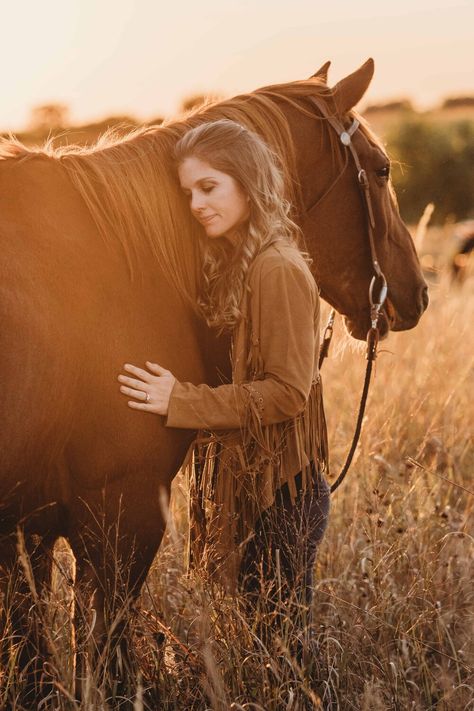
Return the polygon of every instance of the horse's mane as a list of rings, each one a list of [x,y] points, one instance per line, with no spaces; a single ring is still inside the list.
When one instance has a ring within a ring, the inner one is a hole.
[[[331,90],[315,77],[307,80],[269,86],[222,101],[210,101],[176,119],[171,119],[158,126],[142,127],[121,135],[112,129],[105,132],[93,146],[68,145],[55,147],[51,139],[39,147],[27,147],[12,137],[0,141],[0,159],[26,160],[39,154],[60,162],[84,200],[102,236],[107,241],[120,241],[133,279],[154,256],[159,264],[161,273],[184,295],[194,301],[196,294],[198,275],[198,237],[203,228],[192,218],[185,198],[180,189],[172,159],[174,143],[190,128],[202,122],[225,117],[236,121],[259,133],[275,151],[284,157],[286,192],[297,216],[302,207],[300,187],[296,179],[295,152],[288,122],[277,102],[285,101],[302,113],[318,119],[310,108],[302,106],[301,97],[318,95],[325,99],[331,95]],[[330,130],[332,152],[336,160],[340,155],[337,136]]]

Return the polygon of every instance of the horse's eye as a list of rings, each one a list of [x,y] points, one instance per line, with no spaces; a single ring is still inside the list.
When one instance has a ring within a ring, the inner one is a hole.
[[[388,179],[390,175],[390,165],[387,164],[387,165],[382,168],[375,171],[377,176],[386,179]]]

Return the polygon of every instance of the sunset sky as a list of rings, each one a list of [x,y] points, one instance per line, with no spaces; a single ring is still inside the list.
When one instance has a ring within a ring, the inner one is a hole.
[[[376,75],[362,105],[407,96],[421,109],[431,106],[447,95],[474,94],[474,0],[357,0],[252,0],[174,0],[18,0],[14,3],[2,0],[0,19],[2,34],[0,45],[1,76],[0,130],[25,128],[32,107],[46,102],[61,102],[70,106],[72,123],[90,121],[114,114],[127,114],[143,119],[175,113],[182,98],[196,92],[218,92],[227,96],[264,85],[308,77],[327,59],[332,59],[331,84],[355,69],[371,55],[376,61]]]

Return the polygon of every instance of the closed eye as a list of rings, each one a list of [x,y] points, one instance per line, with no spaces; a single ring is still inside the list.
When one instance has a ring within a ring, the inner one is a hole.
[[[376,175],[384,179],[388,179],[390,176],[390,165],[388,164],[382,168],[375,171]]]
[[[208,186],[210,187],[205,187],[201,188],[203,192],[207,194],[211,192],[215,186]],[[182,193],[183,191],[184,196],[190,198],[192,197],[192,193],[188,191],[184,191],[183,189]]]

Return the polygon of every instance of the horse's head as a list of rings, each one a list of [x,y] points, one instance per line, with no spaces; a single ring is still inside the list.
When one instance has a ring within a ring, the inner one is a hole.
[[[356,338],[365,339],[370,323],[369,287],[375,273],[373,261],[377,261],[387,281],[388,293],[379,325],[382,336],[390,330],[408,330],[416,325],[428,303],[427,290],[412,239],[399,214],[394,192],[390,182],[390,162],[379,141],[352,109],[360,101],[371,81],[374,67],[373,60],[368,60],[360,69],[343,79],[332,90],[325,86],[328,63],[314,75],[314,98],[307,92],[307,82],[303,82],[306,95],[298,97],[298,103],[281,102],[281,106],[290,122],[296,153],[298,175],[302,190],[303,212],[301,222],[308,248],[314,260],[314,273],[323,297],[344,316],[348,331]],[[366,205],[359,169],[365,170],[370,206]],[[379,292],[380,278],[374,291]]]

